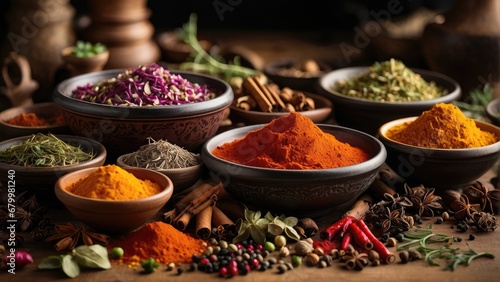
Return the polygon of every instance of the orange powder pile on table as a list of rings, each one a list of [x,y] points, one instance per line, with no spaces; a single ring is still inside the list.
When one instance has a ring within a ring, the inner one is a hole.
[[[157,262],[166,264],[171,263],[190,263],[193,255],[199,255],[206,249],[202,245],[205,241],[193,237],[178,230],[171,225],[160,221],[156,221],[147,224],[141,228],[125,235],[112,243],[113,247],[120,247],[124,250],[124,254],[120,261],[130,264],[140,262],[149,258],[154,258]]]
[[[250,166],[283,169],[320,169],[342,167],[367,161],[370,155],[361,149],[339,141],[332,135],[324,132],[309,119],[299,113],[294,112],[274,120],[262,128],[250,132],[243,138],[222,145],[211,151],[215,156],[228,161]]]
[[[148,179],[142,180],[136,177],[131,173],[115,165],[107,165],[99,167],[99,168],[67,188],[68,191],[74,194],[85,197],[98,199],[117,200],[128,200],[149,197],[161,192],[161,187],[156,183]]]

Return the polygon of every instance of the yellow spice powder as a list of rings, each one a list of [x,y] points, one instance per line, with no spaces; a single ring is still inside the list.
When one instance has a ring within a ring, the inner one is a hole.
[[[71,186],[67,188],[68,191],[77,195],[90,198],[113,200],[125,200],[145,198],[156,194],[161,191],[161,187],[156,183],[147,179],[142,180],[120,167],[115,165],[105,165],[107,166],[102,166],[87,176],[79,180]]]

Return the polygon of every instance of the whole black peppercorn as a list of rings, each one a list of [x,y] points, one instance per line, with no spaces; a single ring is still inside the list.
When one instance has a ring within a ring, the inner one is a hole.
[[[475,240],[476,236],[473,234],[469,234],[469,240]]]
[[[177,274],[180,275],[184,272],[184,269],[182,267],[178,267],[177,270]]]
[[[442,224],[444,220],[443,219],[442,217],[438,217],[435,222],[437,224]]]
[[[399,233],[397,234],[396,234],[395,238],[398,242],[402,242],[404,238],[404,233]]]

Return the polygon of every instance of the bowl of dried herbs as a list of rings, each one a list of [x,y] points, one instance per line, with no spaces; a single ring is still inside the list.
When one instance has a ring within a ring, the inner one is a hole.
[[[58,135],[38,133],[31,135],[13,138],[0,142],[0,181],[8,188],[11,183],[15,183],[16,189],[24,190],[27,189],[44,190],[47,188],[53,188],[58,178],[70,172],[85,168],[100,166],[105,162],[107,153],[105,147],[97,141],[84,137],[68,135]]]
[[[335,70],[324,75],[318,80],[318,89],[319,93],[330,99],[334,106],[334,118],[341,125],[360,130],[370,134],[375,135],[381,125],[392,120],[407,117],[420,115],[423,111],[428,110],[437,103],[448,103],[459,99],[461,95],[461,89],[458,83],[445,75],[431,71],[418,69],[411,69],[405,66],[403,62],[393,59],[381,62],[375,62],[372,66],[351,67]]]

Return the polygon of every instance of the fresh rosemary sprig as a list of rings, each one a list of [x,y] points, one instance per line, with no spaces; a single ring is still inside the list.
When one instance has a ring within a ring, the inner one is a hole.
[[[469,113],[470,118],[479,119],[483,119],[486,115],[486,107],[493,98],[493,90],[491,86],[486,82],[482,90],[478,89],[472,90],[469,95],[470,97],[470,102],[460,101],[454,101],[454,104],[458,107],[463,111]]]
[[[197,18],[196,14],[191,14],[188,22],[183,25],[182,29],[177,30],[177,36],[185,43],[191,46],[194,50],[191,56],[192,61],[184,62],[178,67],[183,70],[190,70],[203,72],[220,77],[229,82],[236,78],[247,78],[245,77],[260,75],[259,71],[249,68],[244,67],[239,65],[239,60],[235,59],[232,64],[222,62],[205,51],[200,44],[197,38]]]
[[[432,231],[432,225],[427,229],[417,228],[413,228],[406,232],[404,242],[397,246],[397,251],[409,250],[417,250],[426,258],[424,258],[427,263],[432,266],[437,266],[441,265],[435,259],[445,259],[447,262],[446,266],[443,270],[449,270],[454,271],[458,265],[463,265],[468,266],[475,258],[484,257],[492,259],[495,257],[493,254],[485,252],[477,253],[467,243],[468,251],[460,253],[459,248],[451,248],[450,246],[454,241],[454,237],[442,234],[434,234]],[[445,243],[445,245],[437,248],[433,248],[428,245],[432,243]]]

